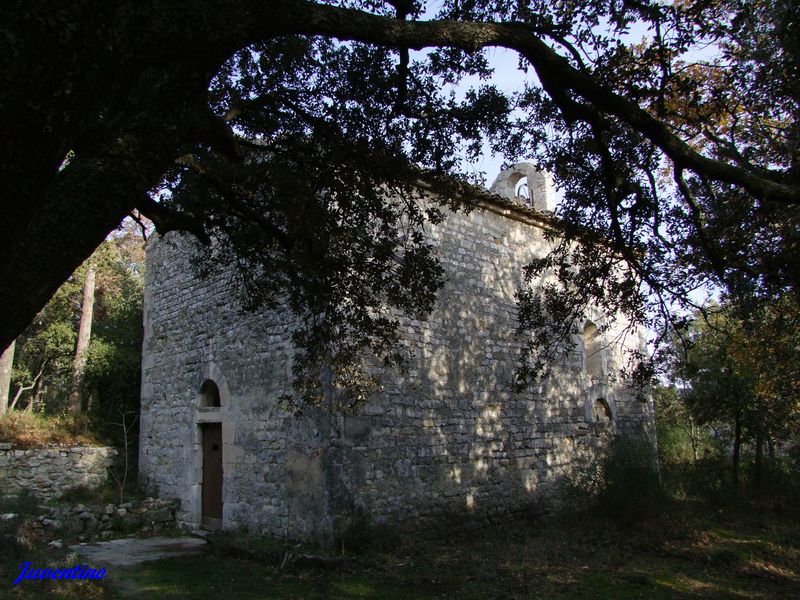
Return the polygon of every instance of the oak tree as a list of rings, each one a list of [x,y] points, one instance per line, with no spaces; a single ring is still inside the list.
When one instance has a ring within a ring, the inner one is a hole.
[[[635,323],[672,320],[672,302],[691,302],[691,290],[710,283],[735,294],[796,296],[799,264],[798,78],[798,5],[787,0],[684,0],[671,4],[647,0],[532,2],[448,0],[432,8],[411,0],[273,1],[248,0],[104,2],[80,0],[57,6],[43,0],[9,0],[0,10],[0,110],[4,143],[0,149],[3,254],[0,263],[0,348],[13,341],[58,287],[128,213],[147,215],[161,232],[187,231],[207,246],[208,267],[223,261],[234,270],[249,305],[288,303],[307,326],[295,336],[309,366],[326,361],[345,380],[361,347],[393,361],[394,308],[407,312],[430,309],[442,274],[422,230],[444,216],[426,189],[454,208],[466,208],[476,192],[460,168],[487,143],[510,161],[525,155],[552,172],[564,196],[557,216],[562,242],[553,254],[529,266],[529,277],[554,272],[561,285],[521,293],[521,324],[533,333],[521,379],[536,372],[547,323],[570,323],[589,301],[612,313],[624,309]],[[485,50],[496,46],[517,52],[528,81],[512,94],[481,83],[462,96],[452,90],[465,76],[486,78],[491,70]]]

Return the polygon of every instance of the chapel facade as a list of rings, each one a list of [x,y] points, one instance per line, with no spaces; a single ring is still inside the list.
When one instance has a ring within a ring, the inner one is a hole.
[[[521,163],[500,174],[485,199],[469,214],[455,213],[430,230],[430,239],[437,247],[446,280],[433,311],[424,318],[403,318],[399,339],[414,355],[404,373],[386,371],[382,378],[383,388],[354,415],[329,414],[312,408],[299,417],[286,411],[280,396],[291,392],[292,316],[288,310],[240,312],[230,283],[223,274],[199,280],[190,265],[194,244],[175,232],[149,243],[146,274],[139,469],[142,486],[161,497],[180,499],[179,520],[187,526],[236,528],[294,539],[331,540],[357,521],[421,530],[444,526],[476,527],[549,505],[574,462],[594,454],[613,436],[654,435],[652,402],[641,402],[620,373],[627,351],[643,349],[643,335],[618,336],[622,321],[607,329],[603,314],[593,314],[575,333],[575,350],[551,367],[540,385],[525,392],[515,392],[512,385],[522,342],[517,333],[515,294],[523,284],[521,268],[553,247],[544,234],[552,222],[553,194],[549,178],[529,163]]]

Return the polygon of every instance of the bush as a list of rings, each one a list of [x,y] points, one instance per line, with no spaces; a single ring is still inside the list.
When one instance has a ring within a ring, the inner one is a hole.
[[[613,518],[620,521],[637,520],[655,514],[662,505],[663,494],[655,449],[651,441],[643,437],[621,437],[615,439],[602,460],[602,470],[605,482],[598,499],[600,509]]]
[[[26,550],[16,537],[17,529],[19,518],[7,520],[0,520],[0,556],[2,556],[4,562],[8,563],[15,562],[24,557]]]
[[[608,447],[594,458],[588,457],[575,462],[560,494],[563,509],[569,512],[592,512],[597,514],[592,516],[605,516],[622,524],[629,524],[653,515],[662,507],[664,496],[661,484],[655,450],[651,441],[644,437],[617,437],[612,440]]]
[[[40,514],[42,512],[40,508],[41,500],[37,494],[28,489],[22,489],[18,495],[0,499],[0,513],[13,513],[20,516],[25,515],[31,516]]]
[[[793,453],[783,456],[777,456],[773,459],[764,458],[764,467],[763,478],[759,498],[768,500],[770,505],[779,512],[800,513],[800,452],[796,448]]]
[[[670,463],[662,462],[662,481],[665,489],[670,496],[678,500],[693,499],[700,499],[713,506],[722,506],[735,500],[731,479],[730,459],[722,455],[706,457],[695,462]]]

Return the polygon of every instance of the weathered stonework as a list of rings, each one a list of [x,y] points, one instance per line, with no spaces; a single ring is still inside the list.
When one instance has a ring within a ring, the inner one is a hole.
[[[107,480],[108,472],[116,452],[113,448],[103,447],[57,447],[59,448],[21,449],[0,449],[0,489],[3,497],[16,496],[25,489],[43,499],[51,499],[59,496],[69,489],[81,486],[92,488],[100,486]]]
[[[505,198],[514,199],[537,211],[552,212],[556,206],[551,174],[538,169],[532,162],[521,162],[500,173],[490,188],[490,192]],[[525,180],[527,197],[517,195],[517,186],[523,179]]]
[[[291,314],[279,311],[242,315],[224,275],[200,282],[188,265],[194,249],[190,240],[174,233],[149,245],[145,305],[140,463],[141,483],[160,496],[181,499],[178,520],[195,526],[201,521],[202,459],[201,426],[205,421],[222,423],[223,526],[297,538],[327,539],[360,518],[416,530],[429,529],[456,517],[462,526],[502,520],[511,513],[546,503],[575,457],[592,453],[611,436],[652,430],[652,406],[636,400],[619,377],[622,347],[612,344],[618,331],[605,331],[588,358],[580,335],[576,350],[555,366],[537,389],[515,394],[511,386],[521,343],[517,335],[515,294],[522,284],[521,267],[550,248],[543,231],[548,220],[528,209],[489,195],[480,210],[450,216],[444,224],[430,229],[448,279],[433,311],[425,320],[404,319],[400,338],[415,355],[406,373],[384,372],[384,389],[356,415],[346,416],[310,411],[297,418],[280,409],[279,396],[291,392]],[[202,407],[200,387],[208,379],[219,386],[220,408]],[[629,345],[638,348],[643,341],[626,336]]]
[[[59,504],[49,508],[47,514],[41,515],[33,521],[32,528],[46,531],[52,535],[57,535],[63,538],[90,541],[96,539],[111,539],[134,531],[143,534],[152,534],[175,527],[175,519],[176,501],[148,498],[142,501],[131,501],[118,504],[81,504],[71,505]]]

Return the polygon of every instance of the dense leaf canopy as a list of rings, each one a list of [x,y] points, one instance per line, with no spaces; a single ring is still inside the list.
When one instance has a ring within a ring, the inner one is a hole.
[[[288,303],[308,327],[297,333],[310,390],[319,379],[313,365],[330,364],[344,383],[355,383],[354,360],[364,345],[391,362],[396,314],[430,309],[442,274],[422,231],[443,214],[421,189],[437,194],[454,208],[466,208],[477,193],[460,171],[487,144],[510,161],[530,157],[553,174],[564,195],[558,213],[562,241],[556,252],[529,267],[531,282],[544,272],[556,274],[560,284],[522,291],[520,317],[531,343],[523,362],[522,382],[541,370],[543,346],[569,337],[569,328],[587,304],[599,305],[610,315],[624,310],[638,324],[652,319],[668,325],[676,302],[691,303],[692,291],[711,284],[733,296],[760,299],[795,297],[800,279],[798,132],[800,9],[793,1],[732,0],[529,2],[447,0],[431,8],[414,1],[271,2],[240,0],[115,3],[80,0],[59,7],[43,1],[4,3],[0,20],[2,147],[3,238],[0,346],[15,338],[65,278],[127,213],[135,211],[152,219],[160,231],[187,230],[207,245],[211,265],[231,259],[249,305]],[[500,46],[517,52],[528,83],[510,94],[484,82],[463,94],[453,91],[462,80],[485,81],[492,71],[484,49]]]

